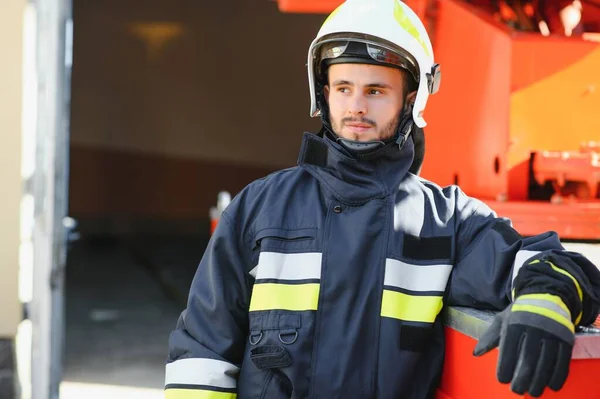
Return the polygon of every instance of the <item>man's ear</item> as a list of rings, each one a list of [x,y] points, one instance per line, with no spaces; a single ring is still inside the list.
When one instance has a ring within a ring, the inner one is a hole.
[[[413,91],[409,93],[408,93],[405,100],[407,105],[409,104],[412,105],[414,104],[417,92],[418,91]]]
[[[323,88],[323,95],[327,104],[329,104],[329,100],[330,90],[328,85],[325,85]]]

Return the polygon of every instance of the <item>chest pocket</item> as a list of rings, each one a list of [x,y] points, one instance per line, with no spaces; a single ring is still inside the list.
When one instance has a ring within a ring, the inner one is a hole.
[[[317,246],[317,228],[306,228],[291,230],[271,228],[261,230],[256,236],[255,240],[256,266],[249,272],[255,279],[249,311],[281,310],[296,311],[317,310],[320,283],[322,255]]]
[[[286,229],[278,228],[268,228],[260,230],[255,236],[254,241],[254,249],[261,251],[299,252],[308,251],[315,248],[317,233],[317,228]]]
[[[253,366],[241,371],[247,374],[247,382],[260,389],[259,398],[278,399],[307,396],[306,375],[310,369],[315,315],[319,299],[322,255],[319,246],[317,228],[286,229],[268,228],[259,231],[255,236],[254,241],[255,266],[250,273],[255,279],[250,302],[249,315],[250,332],[248,339],[248,348],[245,361]]]

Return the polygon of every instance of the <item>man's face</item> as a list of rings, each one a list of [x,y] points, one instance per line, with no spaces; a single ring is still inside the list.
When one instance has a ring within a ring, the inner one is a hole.
[[[360,141],[385,140],[394,136],[398,127],[400,114],[403,108],[404,76],[402,72],[395,68],[366,64],[334,64],[329,67],[328,82],[324,92],[329,106],[331,126],[337,135],[346,139]],[[408,96],[412,99],[416,91]]]

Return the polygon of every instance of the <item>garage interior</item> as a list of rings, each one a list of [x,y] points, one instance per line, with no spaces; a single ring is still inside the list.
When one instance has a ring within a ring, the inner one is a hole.
[[[309,118],[309,98],[306,73],[306,51],[325,16],[280,13],[275,2],[264,0],[195,1],[189,0],[73,1],[74,41],[71,97],[69,215],[78,222],[78,239],[69,245],[66,282],[66,328],[64,381],[162,389],[168,336],[184,306],[191,280],[209,238],[209,209],[216,204],[218,191],[225,190],[234,195],[250,182],[273,171],[295,165],[303,131],[317,131],[320,121]]]

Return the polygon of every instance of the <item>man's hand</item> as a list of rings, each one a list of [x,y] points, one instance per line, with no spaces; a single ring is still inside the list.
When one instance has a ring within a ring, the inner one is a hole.
[[[518,297],[510,306],[496,316],[492,323],[479,340],[473,354],[477,356],[481,356],[499,345],[499,355],[497,367],[497,378],[502,383],[511,383],[511,389],[518,394],[528,394],[535,398],[542,394],[546,386],[556,391],[561,389],[568,375],[574,340],[574,326],[569,309],[558,296],[547,294],[527,294]]]

